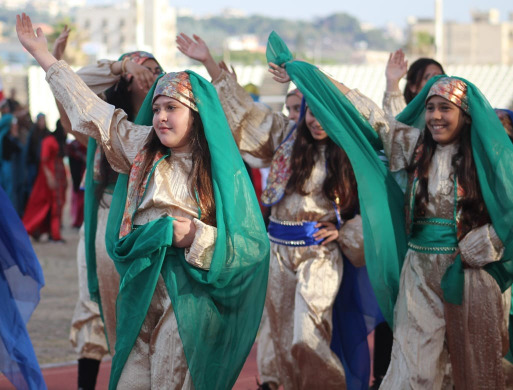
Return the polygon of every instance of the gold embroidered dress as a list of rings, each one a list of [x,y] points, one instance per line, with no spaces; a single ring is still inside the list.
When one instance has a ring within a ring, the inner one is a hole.
[[[508,320],[510,301],[510,289],[503,294],[494,278],[481,268],[486,264],[501,259],[503,246],[491,223],[469,231],[458,243],[458,247],[469,268],[464,268],[465,282],[462,306],[444,302],[441,287],[441,281],[448,266],[454,262],[453,254],[431,254],[409,249],[401,271],[400,286],[394,314],[394,339],[391,364],[380,388],[388,390],[425,389],[440,389],[444,378],[447,350],[450,355],[455,389],[504,389],[504,378],[502,370],[502,358],[508,350]],[[386,115],[371,101],[358,92],[346,95],[380,135],[392,171],[406,168],[412,160],[421,131],[405,125]],[[453,220],[455,205],[454,171],[450,162],[457,151],[457,144],[437,145],[429,170],[428,187],[429,198],[426,217]]]
[[[63,105],[68,115],[74,130],[95,138],[102,146],[113,169],[121,173],[128,173],[137,154],[141,150],[153,127],[136,125],[128,121],[124,112],[106,103],[97,97],[73,72],[65,62],[59,61],[48,70],[46,78],[55,96]],[[162,277],[160,277],[143,326],[125,365],[118,384],[118,389],[189,389],[193,387],[177,326],[175,315]],[[170,157],[158,164],[149,183],[148,188],[134,217],[134,225],[141,225],[166,215],[186,217],[192,219],[196,227],[196,236],[185,259],[198,268],[209,269],[216,238],[216,228],[201,222],[198,218],[198,210],[195,196],[189,192],[188,179],[191,167],[190,153],[172,153]]]
[[[339,240],[324,246],[289,246],[271,242],[271,258],[266,303],[266,307],[270,328],[269,334],[272,339],[272,348],[266,344],[266,353],[261,355],[259,365],[261,381],[281,384],[286,389],[345,389],[344,370],[340,361],[330,348],[333,304],[343,277],[343,260],[339,245],[344,249],[344,253],[353,259],[361,259],[363,252],[361,221],[358,216],[340,228]],[[271,112],[265,105],[253,102],[250,95],[224,72],[213,83],[216,88],[236,141],[244,160],[254,167],[265,167],[270,165],[277,147],[283,142],[294,126],[284,115]],[[306,197],[297,193],[287,194],[271,208],[271,220],[278,223],[295,223],[303,221],[327,221],[336,222],[336,214],[333,204],[322,192],[322,186],[326,175],[324,146],[319,146],[321,153],[305,186]]]

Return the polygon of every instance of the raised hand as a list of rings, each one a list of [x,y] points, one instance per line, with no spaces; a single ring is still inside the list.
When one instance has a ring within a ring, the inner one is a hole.
[[[54,57],[58,60],[61,60],[65,51],[67,44],[68,36],[69,38],[70,28],[66,25],[65,25],[63,30],[59,36],[55,41],[52,53]]]
[[[41,28],[37,29],[35,34],[30,17],[24,13],[22,13],[21,18],[19,14],[16,17],[16,29],[19,41],[23,46],[30,54],[34,56],[34,53],[40,51],[47,51],[47,41],[45,36]]]
[[[284,67],[279,66],[271,62],[270,61],[268,70],[272,75],[273,73],[273,79],[278,82],[283,83],[285,83],[290,82],[290,78],[286,71]]]
[[[57,61],[55,57],[48,51],[47,40],[41,28],[36,29],[38,30],[34,34],[32,23],[29,16],[24,13],[21,15],[16,15],[16,29],[19,41],[23,46],[36,60],[40,64],[44,71],[47,71],[53,63]]]
[[[229,69],[227,65],[224,61],[220,61],[218,64],[219,68],[226,71],[236,82],[237,80],[237,75],[233,66],[230,66],[231,69]]]
[[[387,81],[387,90],[399,89],[398,85],[400,80],[407,72],[408,63],[405,59],[405,53],[400,49],[390,54],[388,62],[386,67],[385,74]]]
[[[210,52],[205,42],[198,36],[194,34],[193,35],[194,40],[184,33],[180,33],[176,39],[177,46],[179,50],[185,55],[190,58],[201,62],[205,62],[210,56]]]
[[[150,70],[144,66],[132,61],[126,61],[126,69],[127,73],[133,75],[135,83],[143,90],[147,92],[152,86],[157,76]]]

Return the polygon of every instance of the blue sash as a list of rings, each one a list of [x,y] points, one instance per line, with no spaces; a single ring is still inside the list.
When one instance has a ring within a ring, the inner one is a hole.
[[[315,240],[312,235],[320,230],[314,226],[319,222],[298,222],[278,221],[271,217],[268,227],[269,240],[274,243],[289,246],[304,246],[319,245],[324,239]]]

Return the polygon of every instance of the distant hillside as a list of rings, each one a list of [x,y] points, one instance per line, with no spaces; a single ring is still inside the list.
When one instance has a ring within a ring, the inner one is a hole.
[[[216,55],[221,55],[223,51],[223,42],[226,37],[250,34],[256,35],[261,43],[265,43],[270,32],[274,30],[283,38],[298,58],[310,58],[314,57],[328,63],[333,62],[339,63],[348,61],[354,51],[358,48],[366,48],[372,50],[381,50],[390,51],[400,47],[399,43],[387,36],[385,31],[378,29],[363,31],[359,22],[356,18],[344,13],[338,13],[311,21],[307,21],[271,18],[263,16],[251,16],[243,18],[227,18],[219,16],[206,19],[196,19],[189,17],[179,17],[177,21],[178,32],[184,32],[188,34],[196,33],[206,41]]]

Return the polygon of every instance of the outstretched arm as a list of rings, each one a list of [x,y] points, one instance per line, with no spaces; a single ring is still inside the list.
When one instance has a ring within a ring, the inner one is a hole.
[[[217,79],[221,73],[221,69],[212,56],[205,42],[198,36],[194,34],[192,38],[181,32],[176,39],[177,47],[183,54],[192,59],[199,61],[204,65],[213,81]]]
[[[21,15],[16,15],[16,29],[19,41],[22,45],[33,57],[40,65],[46,73],[54,63],[58,60],[48,51],[46,38],[41,28],[38,28],[35,33],[29,16],[24,13]]]
[[[398,48],[398,50],[390,54],[387,64],[385,72],[386,80],[386,92],[401,92],[399,86],[399,80],[406,75],[408,63],[402,50]]]
[[[407,67],[408,63],[405,59],[404,52],[400,49],[390,54],[385,71],[386,81],[386,89],[384,94],[382,106],[385,113],[394,116],[398,115],[407,106],[402,92],[399,88],[399,82],[407,72]]]
[[[64,129],[68,134],[72,134],[81,144],[87,147],[89,137],[83,134],[77,132],[73,132],[70,120],[63,107],[61,103],[56,99],[55,100],[58,109],[62,125]],[[67,47],[67,43],[70,31],[67,25],[65,25],[64,29],[56,40],[52,51],[53,55],[57,60],[61,60]]]

